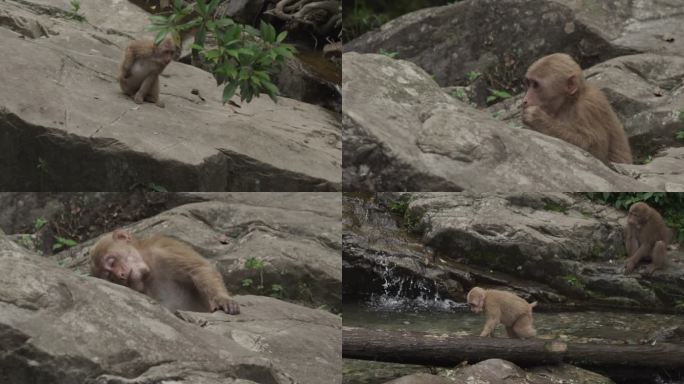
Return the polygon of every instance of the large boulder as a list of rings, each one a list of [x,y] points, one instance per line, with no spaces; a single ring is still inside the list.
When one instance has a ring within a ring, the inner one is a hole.
[[[561,140],[526,129],[511,127],[488,114],[451,98],[421,69],[408,61],[394,60],[382,55],[346,53],[343,60],[344,187],[351,190],[484,191],[495,189],[520,190],[600,191],[638,191],[655,189],[638,181],[617,173],[586,152]]]
[[[67,18],[69,1],[33,1],[0,3],[0,19],[6,28],[0,28],[0,41],[4,54],[0,56],[0,81],[3,85],[0,95],[0,184],[4,190],[127,190],[136,185],[160,186],[170,190],[321,191],[341,189],[341,133],[338,115],[322,108],[283,97],[275,104],[266,96],[247,104],[234,99],[241,107],[221,103],[221,92],[210,73],[178,62],[171,63],[161,77],[161,98],[167,105],[163,110],[150,103],[138,105],[120,92],[116,77],[123,50],[132,37],[137,37],[148,22],[142,10],[127,2],[94,1],[82,4],[87,23]]]
[[[101,383],[133,381],[158,382],[172,380],[179,383],[262,383],[283,384],[328,382],[341,384],[341,318],[325,311],[307,308],[265,297],[237,296],[242,309],[241,315],[231,316],[219,312],[213,313],[170,312],[148,297],[125,287],[69,271],[46,259],[31,254],[0,233],[0,268],[6,274],[0,286],[0,347],[3,353],[0,362],[0,381],[7,384],[34,383]]]

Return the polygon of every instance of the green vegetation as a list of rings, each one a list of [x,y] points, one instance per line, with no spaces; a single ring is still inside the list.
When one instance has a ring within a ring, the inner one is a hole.
[[[56,251],[64,248],[68,248],[76,245],[78,243],[77,242],[71,239],[70,239],[57,236],[54,237],[56,241],[53,245],[52,247],[53,251]]]
[[[389,202],[389,209],[391,213],[401,218],[403,222],[404,226],[408,231],[412,232],[416,231],[418,226],[419,222],[418,218],[411,215],[410,211],[408,209],[410,201],[410,195],[402,195],[399,200]]]
[[[34,230],[37,231],[41,229],[46,223],[47,225],[47,220],[43,218],[36,218],[34,221]]]
[[[492,89],[490,87],[490,96],[488,96],[486,100],[489,104],[512,97],[513,96],[509,93],[505,91]]]
[[[543,199],[544,205],[544,210],[549,211],[558,212],[566,214],[568,209],[569,208],[565,205],[559,202],[554,201],[549,199]]]
[[[481,76],[481,73],[477,71],[470,71],[466,73],[466,77],[468,80],[471,83],[476,80]]]
[[[571,286],[582,289],[584,289],[584,285],[576,276],[572,275],[566,275],[561,277],[563,280]]]
[[[590,193],[585,193],[590,199],[612,205],[617,208],[626,210],[634,203],[642,201],[647,203],[661,214],[669,228],[673,229],[675,234],[675,238],[680,242],[684,241],[684,194],[678,193],[654,192],[621,193],[613,192],[605,192],[599,193],[594,192]]]
[[[457,88],[459,89],[454,90],[451,94],[452,97],[460,100],[464,102],[469,102],[469,99],[465,89],[461,88]]]
[[[386,51],[384,48],[380,48],[378,51],[379,54],[386,56],[390,58],[396,58],[398,54],[398,52],[394,52]]]
[[[149,190],[156,192],[168,192],[168,189],[161,185],[160,185],[153,183],[149,183],[147,186]]]
[[[86,17],[80,14],[79,15],[80,8],[80,0],[70,0],[71,9],[67,12],[67,18],[82,22],[86,21]]]
[[[262,290],[264,286],[264,279],[263,274],[265,265],[263,260],[255,257],[249,257],[245,262],[245,267],[248,269],[258,271],[259,275],[259,284],[256,288],[259,290]],[[241,282],[244,287],[248,287],[253,285],[253,279],[245,279]]]
[[[283,43],[288,32],[277,33],[273,26],[261,20],[259,30],[251,26],[236,23],[230,18],[215,19],[213,15],[220,0],[198,0],[193,4],[184,5],[182,0],[174,0],[171,12],[169,16],[157,15],[149,16],[152,23],[147,29],[156,33],[155,42],[158,43],[170,34],[176,44],[180,45],[182,31],[194,29],[193,57],[204,59],[208,64],[219,86],[224,85],[222,100],[227,103],[239,87],[241,100],[248,102],[263,93],[267,94],[276,103],[279,89],[272,81],[272,77],[279,72],[286,58],[292,58],[296,50],[292,45]],[[216,37],[216,47],[211,49],[204,48],[208,33]]]

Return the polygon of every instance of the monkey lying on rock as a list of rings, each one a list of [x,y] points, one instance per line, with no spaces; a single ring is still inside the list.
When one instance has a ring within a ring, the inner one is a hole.
[[[103,236],[91,249],[91,274],[96,277],[129,287],[153,298],[171,310],[183,310],[203,312],[221,310],[229,314],[238,314],[240,310],[238,305],[230,296],[218,271],[206,260],[186,244],[164,236],[155,236],[147,239],[137,240],[125,230],[119,229]]]

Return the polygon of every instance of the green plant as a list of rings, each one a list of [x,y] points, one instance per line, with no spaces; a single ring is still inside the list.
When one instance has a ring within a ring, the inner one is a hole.
[[[675,137],[680,140],[684,140],[684,130],[683,130],[676,132]]]
[[[492,103],[499,100],[503,100],[512,97],[512,95],[505,91],[492,89],[490,88],[490,94],[491,95],[486,98],[487,103]]]
[[[43,218],[36,218],[34,221],[34,231],[37,231],[41,229],[47,222],[47,220]]]
[[[397,57],[398,56],[398,52],[392,51],[388,51],[383,48],[380,48],[378,51],[379,54],[386,56],[393,59]]]
[[[67,12],[67,18],[69,18],[77,21],[82,22],[86,20],[85,16],[79,14],[80,8],[80,0],[70,0],[71,9]]]
[[[147,186],[149,190],[156,192],[168,192],[167,188],[161,185],[153,183],[149,183]]]
[[[481,73],[477,71],[470,71],[466,73],[466,77],[470,83],[474,81],[481,76]]]
[[[284,293],[283,288],[281,285],[277,284],[272,284],[271,287],[271,291],[269,295],[269,296],[277,298],[282,298],[284,297]]]
[[[679,121],[684,122],[684,110],[682,111],[680,111],[678,117]]]
[[[247,278],[242,280],[242,286],[244,287],[248,287],[252,286],[253,282],[254,281],[250,278]]]
[[[263,273],[265,265],[262,259],[254,257],[249,257],[245,262],[245,267],[251,270],[255,270],[259,272],[260,284],[256,287],[259,289],[263,289],[264,285],[264,280]],[[252,286],[252,281],[250,278],[249,285]],[[249,280],[247,279],[243,280],[243,286],[244,286],[245,280]]]
[[[203,57],[209,65],[218,86],[224,85],[222,99],[224,103],[228,102],[239,87],[241,101],[249,102],[255,97],[265,92],[275,103],[279,92],[277,87],[272,81],[272,77],[279,72],[286,58],[292,58],[296,50],[292,45],[283,43],[287,35],[286,30],[278,34],[273,26],[261,20],[259,30],[251,26],[236,23],[230,18],[215,19],[213,15],[220,0],[198,0],[193,4],[184,5],[182,0],[174,0],[170,16],[157,15],[149,16],[152,23],[147,29],[156,33],[155,42],[158,43],[169,33],[176,43],[180,42],[180,33],[185,30],[196,29],[193,46],[193,57]],[[211,49],[205,48],[207,34],[212,34],[216,39],[216,47]]]
[[[469,101],[466,91],[462,88],[457,88],[459,89],[454,90],[451,94],[452,97],[458,99],[462,101],[467,102]]]
[[[52,247],[53,251],[74,246],[77,244],[74,240],[57,236],[54,236],[54,237],[56,241],[53,245]]]

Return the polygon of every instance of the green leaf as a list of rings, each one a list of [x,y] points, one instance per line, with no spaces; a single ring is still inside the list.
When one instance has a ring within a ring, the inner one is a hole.
[[[218,5],[219,4],[219,0],[211,0],[207,8],[208,8],[208,13],[211,14],[212,14]]]
[[[63,247],[63,244],[59,243],[55,243],[54,245],[53,243],[52,250],[57,250]]]
[[[154,41],[155,45],[158,45],[165,37],[167,33],[167,31],[163,30],[165,31],[160,31],[160,32],[156,34]]]
[[[36,218],[34,222],[34,227],[36,231],[41,229],[47,222],[47,220],[43,218]]]
[[[486,98],[486,102],[488,103],[493,101],[497,99],[497,97],[492,95],[493,96],[489,96]]]
[[[238,81],[231,81],[224,87],[222,99],[224,104],[228,102],[233,96],[234,95],[238,85]]]
[[[157,192],[168,192],[168,190],[163,186],[153,183],[149,183],[148,186],[150,190]]]
[[[245,32],[255,36],[259,36],[261,35],[260,31],[253,27],[249,25],[245,25],[244,28]]]
[[[287,31],[284,31],[277,35],[276,42],[278,43],[282,43],[280,42],[284,41],[287,36]]]
[[[57,239],[59,243],[71,247],[71,246],[75,246],[77,243],[73,240],[70,239],[57,236],[55,236],[55,239]]]
[[[207,8],[206,4],[204,0],[196,0],[197,9],[196,9],[202,18],[207,18]]]
[[[169,18],[165,16],[155,15],[153,15],[148,17],[151,23],[159,25],[167,25],[168,23]]]
[[[232,19],[228,18],[221,18],[223,19],[215,20],[214,22],[216,26],[220,28],[224,28],[228,26],[234,25],[235,23]]]

